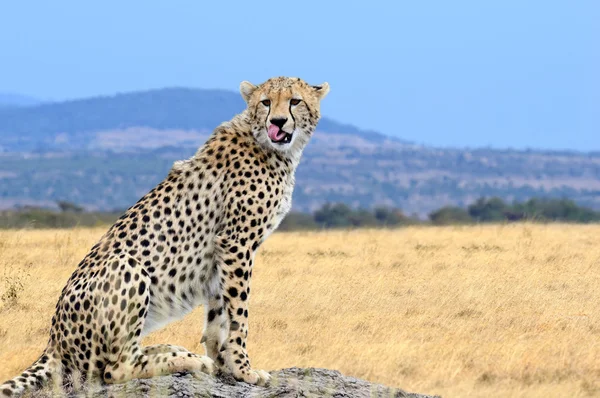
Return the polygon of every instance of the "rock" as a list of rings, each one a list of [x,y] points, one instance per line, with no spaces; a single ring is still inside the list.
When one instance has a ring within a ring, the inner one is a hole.
[[[72,393],[66,395],[73,397],[80,396],[97,398],[106,397],[202,397],[224,398],[235,397],[274,398],[299,397],[364,398],[380,397],[435,398],[431,396],[405,392],[400,389],[387,387],[351,377],[344,376],[338,371],[314,368],[290,368],[270,373],[273,377],[269,385],[265,387],[261,387],[235,381],[231,376],[221,375],[215,377],[207,375],[197,379],[188,374],[178,374],[150,379],[137,379],[121,385],[101,385],[86,388],[82,394]]]

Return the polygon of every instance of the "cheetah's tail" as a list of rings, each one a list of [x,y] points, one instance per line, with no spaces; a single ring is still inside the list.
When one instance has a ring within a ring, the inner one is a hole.
[[[47,348],[41,356],[27,369],[19,376],[7,381],[0,386],[0,398],[8,397],[12,398],[21,396],[26,391],[34,391],[40,389],[56,376],[60,376],[62,365],[54,356],[51,350]]]

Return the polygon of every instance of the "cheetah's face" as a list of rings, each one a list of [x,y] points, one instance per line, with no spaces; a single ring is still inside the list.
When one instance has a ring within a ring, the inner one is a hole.
[[[298,78],[291,78],[280,77],[271,79],[260,85],[256,86],[246,81],[242,82],[240,86],[241,93],[248,105],[248,112],[253,133],[258,142],[265,146],[282,152],[300,150],[306,145],[315,128],[320,117],[320,101],[329,91],[328,82],[318,86],[312,86]]]

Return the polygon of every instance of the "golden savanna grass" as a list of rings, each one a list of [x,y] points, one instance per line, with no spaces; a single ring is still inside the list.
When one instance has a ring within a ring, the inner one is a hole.
[[[268,370],[292,366],[333,368],[350,375],[412,391],[452,397],[537,397],[567,397],[600,395],[600,226],[546,225],[507,225],[458,227],[412,227],[396,230],[373,230],[306,233],[276,233],[259,249],[252,284],[249,348],[254,367]],[[102,234],[104,229],[79,229],[68,231],[2,231],[0,240],[0,380],[15,376],[35,360],[46,344],[51,316],[59,293],[75,266]],[[202,308],[145,339],[146,344],[171,342],[201,353]]]

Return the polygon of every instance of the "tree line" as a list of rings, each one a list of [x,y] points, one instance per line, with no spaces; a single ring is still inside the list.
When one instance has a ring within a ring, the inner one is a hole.
[[[342,228],[387,227],[421,224],[446,225],[513,222],[519,221],[548,222],[588,223],[600,221],[600,211],[577,205],[574,201],[567,199],[547,199],[533,198],[523,202],[516,201],[509,203],[497,197],[486,198],[482,197],[466,207],[446,206],[430,213],[427,220],[405,214],[399,209],[381,206],[370,209],[355,209],[343,203],[327,203],[312,213],[291,212],[285,218],[278,229],[286,231]],[[87,212],[82,206],[60,200],[57,204],[58,210],[29,207],[0,212],[0,228],[62,228],[99,226],[113,223],[124,212],[120,211],[104,212]]]
[[[558,222],[587,223],[600,221],[600,212],[589,208],[577,205],[574,201],[567,199],[547,199],[533,198],[523,202],[508,203],[497,197],[490,198],[480,198],[465,208],[449,206],[441,208],[429,214],[429,219],[432,223],[440,225],[451,224],[480,223],[518,221],[523,220],[545,222],[553,221]]]
[[[482,197],[469,205],[465,208],[456,206],[445,206],[428,214],[427,221],[415,216],[406,216],[401,210],[387,207],[376,207],[372,210],[354,209],[342,203],[332,204],[326,204],[312,214],[290,213],[283,221],[280,228],[285,230],[331,228],[372,227],[379,227],[421,224],[446,225],[485,223],[496,223],[521,221],[542,222],[554,222],[587,223],[600,221],[600,211],[577,205],[574,201],[567,199],[547,199],[533,198],[523,202],[516,201],[509,203],[497,197],[486,198]]]

